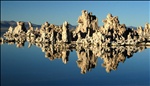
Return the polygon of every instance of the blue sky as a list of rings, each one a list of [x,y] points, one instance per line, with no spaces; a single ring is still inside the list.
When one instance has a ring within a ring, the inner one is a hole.
[[[144,26],[146,22],[150,22],[149,13],[150,15],[150,2],[148,1],[106,1],[108,2],[102,1],[1,1],[1,21],[4,20],[26,21],[30,21],[33,23],[38,24],[42,24],[46,21],[48,21],[50,23],[58,25],[62,24],[64,21],[68,21],[69,23],[73,25],[77,25],[77,20],[80,15],[82,10],[88,10],[88,12],[91,12],[98,17],[99,26],[103,26],[102,19],[105,19],[107,14],[110,13],[114,16],[118,16],[121,24],[126,24],[126,26]]]

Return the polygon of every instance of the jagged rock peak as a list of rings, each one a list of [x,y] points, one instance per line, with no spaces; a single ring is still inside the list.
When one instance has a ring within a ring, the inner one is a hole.
[[[87,10],[82,10],[81,12],[81,16],[78,17],[78,22],[77,20],[78,24],[77,31],[75,32],[79,32],[80,31],[84,33],[87,33],[87,29],[90,28],[94,29],[92,30],[98,29],[98,19],[94,14],[93,16],[91,11],[89,14]]]

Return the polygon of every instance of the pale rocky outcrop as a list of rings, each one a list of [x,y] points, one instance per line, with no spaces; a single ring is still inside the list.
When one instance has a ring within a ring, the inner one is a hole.
[[[83,39],[87,38],[92,37],[93,32],[98,29],[98,20],[96,16],[91,14],[93,13],[91,11],[89,14],[87,10],[82,10],[82,12],[81,16],[79,16],[77,23],[78,21],[78,25],[75,31],[74,33],[73,31],[73,37],[77,36],[77,34],[79,39],[82,38],[80,39],[84,38]],[[81,41],[83,41],[82,39]]]
[[[125,24],[120,24],[117,16],[112,16],[112,14],[109,14],[108,13],[107,18],[102,21],[104,24],[104,26],[100,28],[102,33],[103,34],[109,35],[108,34],[110,30],[111,32],[111,30],[117,35],[121,35],[126,31],[126,27]],[[112,32],[111,33],[112,35]]]
[[[31,22],[28,22],[29,26],[29,30],[28,28],[26,35],[28,36],[32,36],[30,37],[36,36],[34,34],[34,30],[32,26]]]
[[[13,32],[13,27],[10,26],[9,30],[8,28],[8,34],[12,34]]]
[[[89,14],[87,10],[82,10],[82,15],[79,17],[77,22],[78,22],[77,32],[80,31],[84,33],[87,33],[87,30],[88,28],[92,28],[94,30],[98,29],[98,20],[96,16],[91,14],[93,13],[91,11]]]
[[[145,26],[143,34],[146,38],[148,42],[149,40],[150,42],[150,24],[148,23],[146,23]]]
[[[69,42],[69,33],[68,26],[68,22],[65,21],[63,24],[62,29],[62,41],[65,42]]]
[[[13,27],[11,25],[6,33],[4,33],[4,36],[12,36],[13,34]]]
[[[143,34],[143,30],[141,26],[137,27],[137,32],[139,36],[142,36]]]
[[[13,34],[19,34],[23,32],[26,32],[27,31],[25,26],[24,23],[24,22],[19,21],[18,23],[17,21],[17,26],[15,28],[13,32]]]
[[[28,30],[26,30],[26,28],[24,24],[24,22],[17,22],[17,26],[13,29],[13,27],[10,27],[6,33],[4,35],[5,38],[10,41],[23,41],[19,39],[22,38],[20,37],[27,39],[27,41],[31,43],[31,44],[35,42],[42,43],[48,43],[52,44],[61,43],[73,43],[77,45],[80,44],[86,45],[90,45],[92,44],[98,46],[125,45],[127,45],[150,44],[150,24],[148,23],[146,23],[144,28],[140,27],[137,27],[137,30],[136,30],[132,28],[127,28],[125,24],[120,24],[118,17],[113,15],[109,13],[103,21],[101,21],[105,24],[102,26],[98,27],[98,18],[90,12],[89,12],[86,10],[82,10],[81,15],[78,19],[78,24],[76,28],[71,30],[69,28],[69,23],[65,21],[63,24],[63,25],[58,26],[58,25],[51,24],[47,22],[41,25],[41,28],[32,29],[35,27],[33,27],[31,22],[28,22],[29,26]]]

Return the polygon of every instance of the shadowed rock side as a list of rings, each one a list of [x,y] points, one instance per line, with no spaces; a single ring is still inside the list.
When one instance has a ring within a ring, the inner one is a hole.
[[[126,58],[126,57],[130,57],[139,50],[147,48],[144,46],[149,46],[150,44],[150,24],[146,23],[144,28],[140,27],[137,27],[137,31],[131,28],[127,28],[125,24],[120,24],[117,16],[112,16],[112,14],[108,14],[104,20],[102,21],[104,25],[99,27],[98,24],[98,18],[90,12],[83,10],[81,16],[80,15],[77,21],[78,23],[76,29],[69,29],[69,23],[65,21],[61,26],[54,25],[47,22],[41,25],[41,28],[33,28],[32,23],[28,21],[29,25],[29,29],[25,27],[24,22],[19,21],[18,23],[17,21],[17,26],[14,28],[10,26],[10,27],[6,33],[4,33],[3,37],[0,38],[0,43],[16,44],[17,47],[23,47],[25,42],[29,42],[29,48],[33,45],[40,47],[45,54],[45,57],[50,58],[48,59],[53,60],[58,58],[62,58],[62,61],[66,64],[69,59],[69,52],[73,50],[76,50],[78,58],[77,63],[78,67],[81,68],[81,73],[85,73],[95,67],[97,63],[97,58],[99,57],[104,60],[104,62],[101,66],[105,67],[107,72],[109,72],[112,70],[116,70],[119,63],[120,62],[124,62]],[[145,45],[143,46],[140,45]]]

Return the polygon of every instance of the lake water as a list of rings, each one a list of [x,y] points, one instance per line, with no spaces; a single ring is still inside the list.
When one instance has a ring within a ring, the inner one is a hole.
[[[62,55],[65,58],[58,57],[54,58],[54,56],[50,55],[48,54],[50,53],[45,53],[45,50],[36,46],[37,45],[32,45],[29,49],[28,46],[29,44],[26,42],[23,47],[18,48],[17,49],[16,44],[10,45],[7,43],[0,45],[1,47],[1,86],[150,86],[150,58],[150,48],[147,48],[140,52],[138,51],[135,53],[132,52],[130,56],[126,56],[126,58],[123,58],[123,62],[119,60],[118,61],[118,56],[123,54],[124,53],[120,54],[116,52],[116,57],[103,58],[108,54],[112,54],[115,52],[104,52],[107,54],[101,55],[102,57],[94,57],[93,50],[91,50],[87,51],[83,49],[78,52],[77,51],[76,49],[64,51],[59,51],[62,52],[60,56]],[[113,70],[109,71],[109,66],[113,66],[115,70]],[[91,52],[92,56],[85,53],[86,52]],[[115,62],[119,61],[119,63],[113,63],[113,60]],[[89,59],[90,56],[90,61],[87,60],[87,56]],[[59,56],[58,52],[54,53]],[[82,55],[79,59],[79,54]],[[93,63],[92,64],[93,58],[95,58]],[[106,63],[104,65],[104,58]],[[108,67],[107,71],[106,67]],[[108,61],[106,60],[109,59]]]

